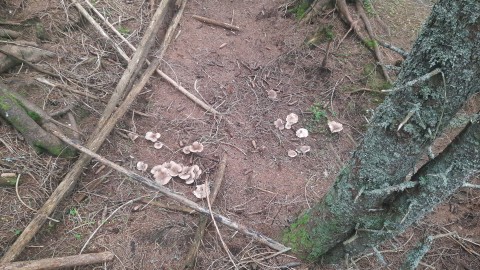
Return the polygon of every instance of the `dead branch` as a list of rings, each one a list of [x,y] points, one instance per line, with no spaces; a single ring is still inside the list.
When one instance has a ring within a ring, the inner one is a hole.
[[[20,269],[24,270],[55,269],[60,269],[73,267],[78,266],[94,264],[110,261],[114,260],[114,253],[106,251],[108,252],[94,253],[87,254],[62,257],[50,258],[37,260],[27,261],[23,261],[10,263],[0,264],[0,270],[9,270]]]
[[[178,90],[189,98],[195,103],[207,111],[216,114],[220,114],[218,111],[198,98],[176,82],[161,70],[157,69],[156,72],[159,75],[165,80],[172,85]],[[168,46],[168,42],[173,38],[173,34],[176,28],[183,13],[187,0],[184,0],[180,9],[177,13],[171,24],[168,29],[164,38],[164,42],[162,42],[161,49],[159,55],[163,57],[164,52]],[[92,7],[98,17],[126,44],[134,51],[136,51],[136,49],[128,40],[124,38],[122,34],[118,32],[118,30],[103,17],[100,12],[98,12],[91,4],[88,6]],[[120,53],[124,51],[120,48],[118,48],[119,52],[122,57],[125,55],[125,60],[129,61],[128,55],[127,57],[125,53]],[[97,24],[100,28],[102,27]]]
[[[378,44],[395,52],[402,56],[404,59],[408,57],[408,52],[400,48],[385,42],[380,40],[377,37],[376,42],[377,40]]]
[[[346,0],[336,0],[337,7],[340,13],[346,22],[351,26],[358,37],[367,47],[369,49],[374,53],[374,55],[378,62],[383,63],[381,55],[377,45],[374,42],[373,47],[371,41],[365,37],[360,28],[357,22],[353,20],[347,7]],[[357,10],[363,21],[363,14],[365,17],[368,23],[368,19],[363,9],[362,3],[356,0],[357,4]],[[389,83],[393,83],[392,82],[386,70],[382,64],[382,71],[385,78]],[[367,24],[364,19],[364,22],[368,31]],[[368,25],[371,31],[370,23]],[[370,39],[375,42],[374,38]],[[373,31],[372,34],[373,36]]]
[[[196,15],[192,15],[192,18],[204,23],[209,24],[227,29],[227,30],[240,31],[240,27],[236,26],[226,23],[219,22],[212,19]]]
[[[95,100],[102,101],[104,101],[102,99],[94,95],[87,92],[85,92],[79,91],[70,87],[66,85],[60,84],[55,84],[42,77],[38,77],[34,79],[45,84],[54,88],[58,88],[66,90],[73,93],[87,97]]]
[[[77,149],[83,153],[93,158],[115,170],[129,177],[133,181],[137,182],[147,187],[155,190],[165,195],[165,196],[191,208],[200,213],[207,216],[212,215],[216,221],[253,238],[257,242],[264,244],[278,251],[287,249],[289,249],[282,244],[272,239],[241,224],[235,222],[220,214],[214,213],[194,202],[178,194],[173,192],[169,189],[149,179],[108,160],[85,147],[77,144],[63,134],[53,131],[56,136],[66,143]]]
[[[87,143],[87,148],[97,151],[116,124],[116,122],[119,118],[122,106],[126,110],[122,110],[124,113],[133,100],[130,94],[130,102],[123,103],[116,112],[120,112],[114,117],[110,118],[118,102],[123,95],[134,75],[137,74],[145,60],[148,52],[153,44],[157,33],[161,25],[160,19],[164,17],[169,0],[164,0],[159,5],[156,12],[141,41],[141,47],[134,55],[116,88],[115,92],[111,97],[94,132]],[[51,214],[62,200],[72,191],[85,167],[92,158],[88,155],[81,155],[70,171],[38,212],[38,213],[2,258],[0,262],[4,263],[12,261],[16,258],[45,222],[47,217]],[[144,86],[147,80],[144,75],[139,84],[135,85],[132,91],[138,94]],[[148,69],[145,73],[154,71]]]
[[[5,38],[11,39],[15,39],[19,37],[22,34],[19,32],[7,29],[2,29],[4,28],[0,29],[0,37]]]
[[[146,205],[151,205],[155,206],[169,210],[183,212],[187,214],[192,214],[196,211],[188,207],[176,205],[169,205],[169,204],[157,201],[145,199],[143,199],[139,201],[139,202]]]
[[[202,240],[204,236],[208,221],[208,217],[201,215],[199,220],[197,229],[194,238],[193,242],[184,260],[184,266],[179,269],[194,269],[197,253],[200,246]],[[210,200],[213,205],[221,185],[224,178],[225,171],[226,167],[226,155],[223,155],[219,164],[219,166],[214,182],[213,190],[210,196]]]

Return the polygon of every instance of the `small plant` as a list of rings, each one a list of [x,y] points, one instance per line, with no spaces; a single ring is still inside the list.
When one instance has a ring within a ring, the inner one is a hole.
[[[306,12],[310,6],[310,1],[306,0],[302,0],[302,1],[287,11],[290,12],[288,13],[294,14],[295,18],[300,20],[301,19],[306,15]]]
[[[69,215],[72,216],[78,216],[78,211],[77,209],[73,207],[73,209],[72,207],[69,211]]]
[[[363,6],[368,16],[372,16],[375,15],[375,11],[374,11],[372,2],[369,0],[363,0]]]
[[[19,229],[14,229],[13,232],[15,235],[16,236],[18,236],[24,231]]]
[[[307,129],[311,132],[319,132],[323,129],[321,129],[322,123],[326,122],[327,120],[327,113],[326,111],[321,104],[317,103],[314,103],[308,110],[312,115],[312,116],[307,125]]]
[[[76,233],[73,235],[76,240],[81,240],[82,239],[82,235],[80,233]]]
[[[123,26],[119,26],[117,30],[124,36],[126,36],[130,34],[131,33],[130,29],[127,28]]]
[[[325,119],[326,119],[326,112],[321,104],[317,103],[314,103],[309,109],[309,110],[312,114],[312,121],[316,123],[318,123]]]

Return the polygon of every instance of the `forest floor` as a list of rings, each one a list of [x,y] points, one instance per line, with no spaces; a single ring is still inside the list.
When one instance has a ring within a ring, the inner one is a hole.
[[[332,7],[322,11],[309,22],[301,22],[286,10],[286,0],[232,1],[209,0],[188,2],[177,32],[165,55],[161,69],[193,94],[222,113],[220,117],[208,113],[158,76],[152,77],[127,114],[118,124],[99,151],[102,156],[134,171],[140,160],[150,165],[144,175],[151,178],[150,168],[168,161],[201,167],[203,173],[196,184],[212,181],[222,155],[226,156],[227,166],[220,192],[212,207],[218,213],[280,241],[282,233],[301,211],[310,207],[324,195],[364,134],[373,111],[386,95],[380,92],[386,85],[372,54],[349,29]],[[93,160],[87,167],[72,195],[62,202],[52,217],[60,222],[48,221],[19,257],[19,261],[78,254],[91,234],[103,223],[101,228],[88,243],[84,253],[108,250],[115,254],[115,260],[104,265],[77,267],[83,269],[179,269],[191,245],[199,217],[195,214],[185,214],[156,206],[155,202],[175,203]],[[36,42],[38,46],[56,53],[56,57],[37,64],[60,75],[63,79],[53,78],[24,66],[19,66],[0,76],[6,85],[24,94],[48,112],[71,106],[85,141],[93,130],[104,107],[103,102],[43,84],[35,80],[38,76],[89,93],[106,102],[125,69],[111,46],[82,18],[70,1],[0,1],[0,18],[6,21],[29,22],[18,39]],[[478,190],[461,189],[433,213],[403,234],[377,248],[377,255],[373,252],[347,262],[338,269],[398,269],[409,249],[426,236],[457,232],[436,241],[421,263],[420,269],[480,269],[480,194]],[[0,258],[35,215],[19,199],[34,209],[39,209],[75,162],[34,153],[11,126],[2,123],[0,127],[0,172],[16,172],[22,175],[18,188],[0,188]],[[221,236],[237,264],[246,269],[330,269],[305,263],[289,268],[289,263],[302,261],[287,253],[268,258],[274,251],[220,224],[218,233],[211,223],[199,248],[195,269],[235,269],[221,244]],[[397,0],[393,1],[375,1],[367,11],[376,34],[383,40],[409,51],[432,5],[431,1]],[[92,2],[129,41],[137,47],[155,9],[151,1],[105,0]],[[321,68],[328,42],[309,47],[304,42],[320,29],[334,35],[326,68]],[[206,201],[194,197],[195,185],[188,185],[174,178],[166,187],[206,207]],[[193,19],[194,14],[239,26],[239,32],[205,24]],[[289,113],[296,113],[300,120],[289,129],[278,130],[273,121],[286,118]],[[149,131],[158,132],[164,147],[156,150],[143,136]],[[204,144],[204,152],[185,155],[181,147],[195,141]],[[403,59],[391,50],[380,48],[385,63],[393,65]],[[291,158],[286,153],[303,145],[310,146],[310,152]],[[341,132],[331,133],[327,125],[328,120],[344,124]],[[307,138],[297,138],[295,130],[305,128],[310,132]],[[436,144],[446,146],[453,138],[445,134]],[[146,203],[124,203],[141,196]],[[101,181],[95,189],[88,188],[88,182]],[[117,41],[129,55],[134,54],[126,45]],[[38,37],[39,24],[46,32]],[[139,134],[134,141],[127,134]],[[169,12],[166,22],[171,20],[173,12]],[[165,26],[157,38],[162,38]],[[68,123],[67,117],[58,119]]]

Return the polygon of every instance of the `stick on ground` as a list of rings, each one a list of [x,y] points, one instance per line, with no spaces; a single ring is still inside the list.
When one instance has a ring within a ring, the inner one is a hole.
[[[110,261],[114,259],[114,254],[110,252],[103,252],[101,253],[92,253],[88,254],[78,255],[63,257],[52,258],[30,261],[24,261],[2,264],[0,264],[0,270],[16,270],[20,269],[25,270],[52,269],[60,269],[73,267],[77,266],[95,264]]]
[[[196,15],[193,15],[192,17],[197,20],[201,22],[217,26],[224,28],[228,30],[240,31],[240,27],[236,26],[226,23],[219,22],[212,19]]]
[[[199,219],[198,226],[194,238],[192,245],[184,260],[184,266],[179,269],[195,269],[195,262],[199,247],[204,236],[208,221],[208,217],[201,215]],[[213,189],[210,195],[210,199],[212,205],[213,204],[223,181],[226,167],[226,155],[224,154],[221,159],[218,170],[215,177]]]
[[[108,160],[85,147],[77,144],[67,137],[62,134],[55,131],[51,132],[66,143],[77,149],[83,153],[93,158],[115,170],[127,176],[132,180],[137,182],[149,188],[156,190],[165,195],[165,196],[191,208],[200,213],[208,216],[213,215],[216,221],[253,238],[257,242],[264,244],[278,251],[287,249],[289,249],[282,244],[272,239],[241,224],[235,222],[219,214],[210,212],[209,210],[188,199],[153,181],[136,173]]]
[[[147,54],[153,44],[157,33],[161,26],[160,19],[164,17],[169,1],[170,0],[164,0],[158,7],[156,12],[141,41],[140,46],[141,49],[136,52],[132,60],[122,76],[114,95],[113,94],[102,116],[103,122],[99,121],[95,130],[87,143],[87,147],[95,152],[99,149],[110,132],[116,126],[116,121],[110,118],[118,102],[127,88],[127,84],[120,84],[125,81],[129,82],[135,73],[133,70],[139,69],[145,61]],[[22,233],[1,259],[0,263],[10,262],[20,255],[24,248],[40,229],[47,219],[63,199],[72,191],[85,167],[92,158],[88,155],[81,155],[70,171],[45,203]],[[135,87],[140,88],[136,90],[139,94],[144,85],[137,84],[131,92],[135,91]],[[119,119],[119,116],[114,119]]]
[[[183,87],[177,83],[165,73],[157,68],[156,73],[182,93],[185,95],[195,103],[207,111],[215,114],[219,114],[219,112],[209,105],[204,102],[188,91]],[[158,55],[162,56],[168,46],[168,42],[172,40],[175,29],[179,22],[181,17],[187,1],[184,0],[180,9],[177,13],[166,33],[164,37],[164,42],[162,42],[161,49]],[[119,31],[102,16],[100,12],[96,11],[97,16],[126,44],[134,51],[138,50],[126,39],[123,36]],[[122,57],[125,57],[125,62],[130,60],[124,52],[122,55],[123,49],[115,47],[119,52]],[[89,6],[95,8],[91,4]],[[101,28],[98,24],[96,25]],[[93,9],[94,11],[97,9]]]

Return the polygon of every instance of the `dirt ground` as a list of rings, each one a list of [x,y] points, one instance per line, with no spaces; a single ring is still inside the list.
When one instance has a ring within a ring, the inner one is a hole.
[[[144,176],[151,177],[150,168],[168,161],[201,167],[203,173],[193,186],[175,178],[166,187],[205,206],[207,201],[194,197],[195,184],[213,180],[220,158],[226,155],[227,167],[220,193],[211,208],[218,213],[280,241],[282,232],[302,210],[310,207],[324,195],[362,137],[374,109],[385,97],[379,92],[385,85],[372,54],[353,34],[332,8],[325,9],[308,23],[302,22],[286,11],[286,0],[232,1],[209,0],[188,2],[177,32],[166,53],[161,69],[189,91],[221,113],[218,117],[208,113],[158,76],[152,77],[127,114],[118,124],[99,152],[102,156],[134,171],[140,160],[150,165]],[[109,250],[115,254],[114,261],[101,265],[80,267],[76,269],[179,269],[191,245],[199,219],[197,215],[181,213],[156,206],[155,202],[176,203],[103,166],[95,160],[88,165],[74,193],[63,202],[52,217],[60,222],[48,221],[21,255],[19,261],[78,254],[86,243],[84,253]],[[60,75],[62,79],[49,77],[25,66],[19,66],[1,75],[4,83],[27,96],[50,113],[73,104],[72,109],[85,141],[93,130],[104,107],[103,102],[40,83],[34,79],[42,76],[58,84],[65,84],[107,101],[125,68],[113,49],[79,14],[70,1],[33,1],[8,0],[0,2],[0,17],[6,21],[29,22],[20,39],[37,42],[38,46],[56,53],[57,57],[37,64]],[[480,269],[480,192],[473,189],[462,189],[424,220],[409,230],[364,256],[353,258],[335,269],[398,269],[410,248],[426,236],[457,232],[437,240],[422,261],[419,269]],[[34,153],[11,126],[2,123],[0,127],[0,172],[15,172],[23,174],[18,188],[0,188],[0,257],[35,215],[24,204],[35,210],[42,206],[74,162]],[[240,269],[331,269],[303,263],[290,253],[267,257],[276,252],[220,224],[219,233],[211,223],[199,248],[195,269],[235,269],[220,242],[225,242]],[[380,38],[408,51],[431,7],[431,1],[398,0],[394,1],[374,1],[369,14],[374,30]],[[137,47],[153,14],[152,1],[107,0],[92,2],[127,39]],[[333,41],[326,69],[320,67],[327,48],[326,41],[310,48],[303,42],[318,29],[331,29]],[[233,31],[205,24],[193,19],[194,14],[239,26],[241,31]],[[285,119],[289,113],[296,113],[300,120],[289,129],[279,130],[272,123],[277,119]],[[164,146],[159,150],[142,137],[149,131],[158,132]],[[182,147],[195,141],[204,144],[204,151],[197,154],[183,154]],[[402,58],[392,51],[381,48],[386,64],[394,64]],[[286,153],[303,145],[311,146],[311,151],[292,158]],[[331,133],[326,123],[330,120],[342,123],[344,128],[340,133]],[[298,139],[295,132],[302,127],[308,129],[309,137]],[[454,138],[446,134],[437,143],[439,149]],[[86,187],[91,181],[102,181],[95,189]],[[42,25],[47,35],[38,37],[38,25]],[[134,53],[119,40],[120,45],[130,56]],[[90,241],[90,236],[102,222],[103,226]],[[142,197],[146,203],[125,203]],[[140,134],[134,142],[127,134]],[[158,45],[165,31],[165,26],[158,36]],[[169,22],[173,15],[171,11],[165,20]],[[277,98],[268,97],[273,89]],[[58,120],[68,122],[65,117]]]

